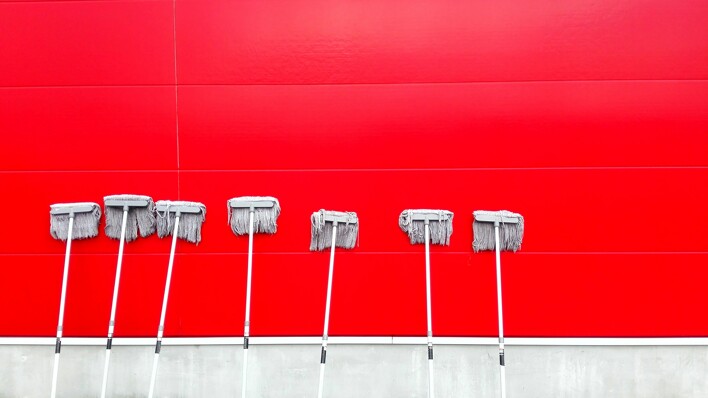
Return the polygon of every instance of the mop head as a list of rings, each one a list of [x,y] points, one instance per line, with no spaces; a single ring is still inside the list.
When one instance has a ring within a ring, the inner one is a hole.
[[[524,232],[524,218],[519,214],[504,210],[499,211],[474,211],[473,233],[474,232],[473,248],[474,252],[495,250],[495,233],[494,222],[487,221],[491,218],[501,218],[499,231],[500,237],[500,251],[511,251],[515,252],[520,249]],[[505,217],[507,219],[514,219],[519,222],[504,222]],[[485,219],[480,222],[480,218]]]
[[[450,244],[450,238],[453,231],[452,222],[454,214],[450,211],[444,210],[416,209],[403,210],[399,217],[399,225],[402,231],[408,234],[411,244],[425,244],[425,218],[429,219],[430,243],[433,244],[442,245],[446,246]]]
[[[277,224],[276,222],[281,210],[277,199],[273,197],[244,196],[242,197],[233,198],[227,202],[229,223],[234,234],[239,235],[247,235],[249,231],[250,207],[235,207],[231,205],[252,203],[254,202],[273,203],[272,207],[254,207],[254,233],[259,233],[274,234],[277,230]]]
[[[147,201],[147,206],[143,207],[138,207],[130,206],[128,210],[125,235],[126,242],[134,241],[138,236],[138,231],[143,238],[149,236],[155,232],[156,228],[156,220],[154,210],[154,202],[149,196],[125,194],[119,195],[112,195],[104,197],[104,208],[106,223],[104,231],[107,236],[114,239],[120,239],[121,235],[123,212],[123,208],[118,206],[106,206],[105,202],[110,200],[119,201],[133,201],[138,200],[143,201]]]
[[[63,241],[67,241],[70,214],[68,214],[69,209],[82,207],[86,210],[80,211],[75,212],[72,233],[72,239],[82,239],[94,237],[98,235],[98,227],[101,215],[100,205],[92,202],[82,202],[80,203],[68,203],[54,204],[50,206],[50,234],[55,239]],[[51,214],[52,211],[63,211],[64,209],[68,213],[59,214]]]
[[[198,213],[193,213],[181,212],[179,225],[177,233],[177,237],[188,241],[197,244],[201,241],[201,229],[202,225],[205,220],[206,208],[203,204],[198,202],[161,200],[156,202],[157,214],[157,234],[161,238],[172,235],[176,216],[176,208],[180,206],[185,206],[198,209]]]
[[[359,224],[357,214],[353,212],[345,212],[321,210],[312,214],[311,219],[311,238],[310,251],[322,251],[331,247],[332,241],[333,221],[337,220],[337,232],[335,245],[340,248],[351,249],[356,245],[359,231]]]

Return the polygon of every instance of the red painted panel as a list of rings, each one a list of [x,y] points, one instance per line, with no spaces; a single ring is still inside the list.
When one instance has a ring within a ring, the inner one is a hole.
[[[279,232],[273,236],[258,237],[255,247],[264,252],[303,252],[309,249],[311,212],[322,209],[358,211],[361,222],[359,252],[404,252],[420,250],[409,244],[405,235],[398,227],[398,216],[405,208],[443,208],[456,212],[450,248],[435,248],[441,251],[468,252],[472,249],[472,210],[508,208],[525,215],[527,229],[522,250],[531,252],[706,251],[708,247],[702,228],[708,220],[708,186],[699,182],[708,180],[708,168],[690,169],[535,169],[513,170],[369,171],[181,172],[182,198],[201,201],[207,205],[208,211],[201,245],[185,249],[193,253],[243,251],[242,245],[227,226],[226,200],[231,197],[245,195],[272,195],[279,198],[283,210],[279,220]],[[693,222],[686,224],[666,213],[689,208]],[[686,233],[670,233],[681,225]]]
[[[419,253],[373,254],[340,251],[336,255],[333,283],[330,329],[330,335],[391,335],[426,335],[425,294],[425,265],[422,247]],[[307,253],[300,255],[261,255],[254,258],[252,329],[255,335],[321,335],[324,314],[329,253]],[[442,334],[458,334],[469,335],[492,334],[496,324],[494,284],[487,284],[488,280],[494,280],[494,267],[476,267],[469,254],[436,254],[432,256],[432,277],[434,328]],[[239,285],[239,316],[243,316],[243,288]],[[245,258],[235,266],[245,268]]]
[[[3,303],[13,303],[0,307],[0,313],[4,320],[0,327],[0,335],[11,336],[55,336],[59,309],[64,255],[0,255],[6,270],[9,274],[0,279],[0,297]],[[67,285],[64,336],[100,337],[106,335],[109,318],[116,264],[115,255],[86,255],[87,241],[78,241],[73,248]],[[156,335],[168,259],[169,242],[163,242],[167,249],[162,255],[136,255],[126,254],[124,258],[116,317],[116,336],[151,336]]]
[[[517,336],[605,336],[609,337],[638,336],[646,337],[661,336],[691,337],[708,335],[708,326],[701,314],[708,312],[708,297],[705,293],[708,257],[705,252],[698,254],[658,254],[604,255],[598,254],[566,255],[506,255],[502,260],[504,269],[505,331]],[[675,231],[679,234],[689,234],[684,225],[676,225]],[[493,267],[494,260],[491,254],[485,259]]]
[[[275,169],[416,168],[646,166],[708,166],[708,102],[706,82],[548,82],[540,83],[442,85],[256,86],[180,87],[180,164],[183,169]]]
[[[160,255],[134,255],[126,258],[122,272],[120,295],[117,309],[115,335],[125,337],[154,337],[158,329],[166,275],[169,261],[170,239],[159,241],[161,248]],[[187,330],[197,330],[199,326],[196,322],[199,318],[193,316],[205,309],[198,307],[192,307],[187,311],[192,317],[187,317]],[[173,271],[173,282],[178,282],[181,272],[181,259],[177,257]],[[175,296],[171,291],[170,297],[173,299],[173,303],[168,303],[168,310],[172,310]],[[174,335],[172,328],[168,326],[167,335]],[[221,308],[222,302],[211,302],[212,306],[217,305]],[[105,335],[106,331],[101,328],[99,335]],[[110,268],[110,274],[114,275],[115,268]],[[187,292],[190,296],[196,292]],[[110,302],[106,308],[110,311]],[[108,312],[106,318],[107,320],[111,312]],[[215,327],[214,332],[220,329]],[[109,280],[114,280],[112,275]]]
[[[564,254],[504,253],[502,260],[506,335],[511,336],[707,336],[708,329],[699,314],[708,310],[708,299],[704,292],[706,254]],[[331,335],[425,335],[424,255],[420,253],[372,254],[337,252],[332,295]],[[177,255],[166,324],[167,336],[232,336],[241,334],[245,285],[245,254],[229,255]],[[316,335],[322,332],[328,261],[327,253],[295,255],[257,254],[254,260],[252,335]],[[492,336],[496,334],[496,300],[493,254],[436,253],[432,254],[433,329],[437,336]],[[61,279],[62,255],[26,256],[1,255],[11,274],[0,280],[0,300],[13,304],[0,307],[3,322],[0,335],[53,335],[56,325]],[[65,323],[67,336],[104,336],[110,308],[111,285],[116,267],[110,256],[77,255],[72,258]],[[152,336],[156,332],[168,255],[155,255],[128,255],[125,260],[116,323],[116,336]]]
[[[644,1],[581,0],[569,2],[547,1],[529,3],[512,0],[477,2],[453,0],[403,0],[364,2],[334,2],[326,0],[270,1],[178,0],[177,17],[180,82],[189,84],[314,83],[369,83],[627,79],[704,79],[708,76],[708,4],[701,0],[669,2],[660,0]]]
[[[3,139],[0,148],[0,170],[107,170],[174,169],[177,164],[177,138],[175,130],[175,93],[172,87],[75,87],[71,88],[32,88],[0,89],[0,129]]]
[[[225,200],[236,195],[275,195],[284,207],[277,235],[256,237],[252,329],[254,335],[318,335],[322,330],[328,254],[308,252],[310,212],[322,208],[358,211],[362,222],[360,247],[336,254],[331,335],[425,335],[423,247],[410,245],[396,223],[400,210],[413,207],[444,207],[456,212],[451,248],[433,247],[433,307],[436,336],[495,335],[496,319],[493,255],[471,253],[471,210],[506,208],[523,213],[528,228],[521,253],[504,255],[504,295],[508,336],[708,336],[705,293],[708,207],[708,96],[708,74],[708,10],[704,2],[586,2],[527,4],[506,0],[490,5],[452,1],[331,2],[319,0],[238,2],[177,0],[180,97],[179,155],[175,128],[172,1],[3,2],[0,6],[0,136],[0,208],[5,209],[0,236],[0,335],[49,336],[55,334],[64,246],[48,236],[48,204],[66,201],[102,201],[103,195],[129,192],[152,195],[156,199],[202,200],[209,207],[202,245],[179,244],[166,327],[167,336],[240,335],[243,320],[246,239],[233,237],[226,224]],[[101,236],[74,244],[67,300],[66,336],[105,336],[118,243]],[[157,327],[170,241],[153,237],[127,245],[116,327],[117,336],[154,336]],[[472,84],[468,82],[572,80],[576,81]],[[38,87],[79,85],[123,87]],[[366,84],[447,82],[443,84]],[[217,83],[243,86],[198,86]]]
[[[3,55],[0,59],[0,86],[98,85],[137,84],[174,84],[173,8],[171,1],[72,1],[70,2],[0,3],[0,49]]]
[[[0,187],[10,194],[0,195],[0,208],[5,209],[3,224],[12,228],[0,228],[0,253],[31,254],[64,254],[65,244],[52,238],[49,232],[49,205],[55,203],[89,201],[95,202],[103,206],[103,197],[112,194],[131,193],[149,195],[156,200],[172,198],[176,198],[177,172],[157,172],[20,172],[14,173],[0,172]],[[103,232],[104,225],[102,217],[99,237],[76,243],[84,245],[82,250],[87,253],[113,254],[118,252],[118,241],[107,238]],[[162,253],[164,249],[162,244],[155,235],[126,245],[126,253]]]
[[[208,254],[199,253],[192,255],[177,254],[173,272],[173,280],[166,317],[165,334],[171,336],[234,336],[243,335],[243,328],[246,284],[246,264],[247,258],[245,254],[232,255]],[[278,319],[270,317],[260,325],[269,329],[283,330],[291,328],[280,323]],[[258,255],[254,261],[258,261],[261,267],[257,272],[262,276],[262,267],[275,261],[287,260],[287,256],[275,257],[271,256],[266,259]],[[291,298],[286,290],[265,299],[275,302],[285,302]],[[176,252],[183,253],[189,243],[179,242]],[[159,321],[160,302],[158,303],[154,329]],[[140,306],[132,305],[136,312],[141,312]],[[251,328],[252,334],[258,332]]]
[[[0,278],[0,309],[0,336],[47,336],[56,335],[56,330],[58,315],[63,262],[63,256],[17,255],[11,255],[1,254],[0,259],[2,274]]]

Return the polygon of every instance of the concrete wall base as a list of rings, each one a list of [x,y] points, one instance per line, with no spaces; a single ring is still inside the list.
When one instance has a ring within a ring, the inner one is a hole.
[[[646,346],[508,346],[506,352],[508,398],[630,398],[675,398],[708,397],[708,346],[678,346],[668,347]],[[425,345],[330,345],[328,352],[324,391],[326,398],[425,398],[427,394],[427,366]],[[164,346],[159,366],[156,391],[156,397],[186,398],[190,397],[221,398],[241,396],[242,346],[204,346]],[[319,345],[252,345],[249,350],[248,397],[272,398],[316,397],[319,369]],[[446,345],[435,347],[435,384],[437,397],[499,397],[498,353],[495,346]],[[53,358],[53,346],[6,345],[0,347],[0,398],[45,398],[49,396]],[[58,396],[68,398],[94,398],[99,396],[105,349],[97,346],[63,346],[59,372]],[[113,398],[134,398],[147,396],[154,348],[143,346],[114,346],[108,385],[109,396]]]

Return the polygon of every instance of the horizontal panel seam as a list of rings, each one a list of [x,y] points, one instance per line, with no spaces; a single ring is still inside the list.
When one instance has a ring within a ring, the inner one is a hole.
[[[25,1],[17,0],[1,0],[0,4],[29,4],[48,3],[52,4],[59,3],[107,3],[111,2],[130,3],[144,3],[149,2],[160,3],[158,2],[172,3],[172,0],[23,0]]]
[[[310,169],[188,169],[180,168],[179,173],[249,173],[290,172],[448,172],[471,171],[554,171],[619,170],[708,170],[708,165],[680,166],[572,166],[526,167],[481,167],[459,168],[347,168],[343,169],[331,168],[318,169],[314,168]],[[167,173],[171,172],[177,173],[177,169],[125,170],[121,169],[87,170],[78,169],[74,170],[7,170],[0,170],[0,174],[27,173]]]
[[[708,79],[566,79],[568,80],[560,79],[555,80],[551,79],[546,79],[542,80],[499,80],[477,81],[445,81],[377,82],[317,83],[195,83],[178,83],[177,86],[184,87],[218,87],[241,86],[364,86],[368,85],[375,86],[402,85],[477,85],[500,84],[523,84],[546,83],[591,83],[634,82],[638,83],[681,82],[694,82],[699,83],[708,82]],[[25,89],[76,88],[107,87],[171,87],[176,85],[173,83],[147,83],[145,84],[104,84],[50,85],[1,85],[0,89]],[[115,1],[113,0],[102,0],[105,1]]]

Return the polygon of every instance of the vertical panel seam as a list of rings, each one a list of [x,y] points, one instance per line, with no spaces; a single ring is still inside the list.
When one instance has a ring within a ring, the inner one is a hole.
[[[176,149],[177,193],[177,199],[180,199],[180,156],[179,133],[179,118],[178,95],[178,83],[177,62],[176,23],[176,0],[172,0],[173,22],[173,54],[174,76],[175,100],[175,125],[176,145]]]

